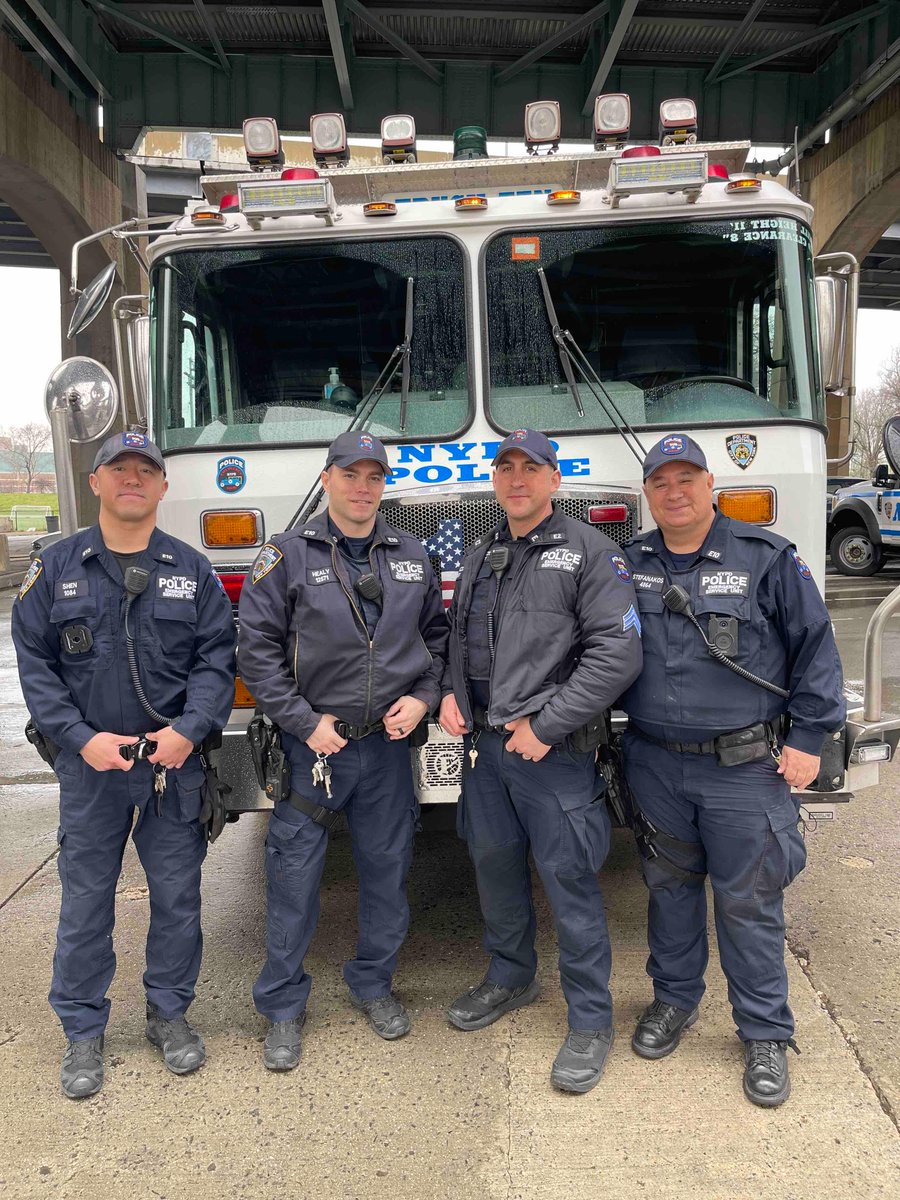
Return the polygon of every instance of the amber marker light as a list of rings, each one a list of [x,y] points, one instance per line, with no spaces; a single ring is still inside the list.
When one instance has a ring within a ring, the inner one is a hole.
[[[235,677],[234,699],[233,707],[238,708],[256,708],[256,700],[239,675]]]
[[[733,177],[725,184],[725,194],[746,193],[751,193],[760,191],[762,186],[761,180],[753,176],[744,175]]]
[[[397,207],[395,203],[391,202],[370,202],[363,205],[363,212],[366,217],[379,217],[396,215]]]
[[[552,191],[547,197],[547,204],[551,206],[576,204],[580,203],[581,197],[581,192],[573,189]]]
[[[717,507],[722,514],[731,518],[761,525],[768,525],[774,522],[776,509],[775,489],[771,488],[748,489],[736,488],[717,491],[715,499]]]
[[[209,209],[195,209],[191,215],[191,223],[195,226],[209,226],[216,227],[225,225],[226,218],[223,213],[217,210]]]
[[[485,210],[488,206],[488,202],[486,197],[474,195],[457,198],[455,202],[455,210],[460,211]]]
[[[201,525],[203,545],[207,547],[248,547],[262,543],[262,530],[261,513],[252,510],[207,511],[201,515]]]

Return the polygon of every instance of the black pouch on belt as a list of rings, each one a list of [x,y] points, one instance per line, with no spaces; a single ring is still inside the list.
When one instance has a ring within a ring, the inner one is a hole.
[[[718,764],[725,767],[740,765],[766,758],[770,752],[768,733],[765,723],[759,722],[749,727],[719,736],[713,741]]]
[[[428,741],[428,719],[426,715],[419,723],[408,735],[408,743],[410,748],[419,748],[425,745]]]
[[[577,753],[586,753],[595,751],[602,745],[608,744],[609,738],[608,713],[604,712],[591,718],[583,725],[571,733],[567,739],[571,750]]]
[[[205,756],[201,754],[201,761],[204,771],[203,800],[199,819],[204,830],[207,841],[211,843],[217,839],[225,825],[227,817],[226,797],[231,793],[232,789],[218,777],[216,770]]]
[[[26,739],[35,749],[44,762],[53,767],[61,749],[38,730],[33,721],[29,719],[24,730]]]

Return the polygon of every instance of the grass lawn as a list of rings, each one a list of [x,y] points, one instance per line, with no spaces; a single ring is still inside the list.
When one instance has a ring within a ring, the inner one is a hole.
[[[18,505],[41,506],[49,506],[52,512],[58,514],[59,510],[58,495],[54,493],[0,493],[0,517],[9,517],[13,507]],[[24,531],[27,525],[43,531],[44,527],[44,520],[42,516],[35,515],[31,521],[26,521],[24,517],[20,515],[19,522],[20,529]]]

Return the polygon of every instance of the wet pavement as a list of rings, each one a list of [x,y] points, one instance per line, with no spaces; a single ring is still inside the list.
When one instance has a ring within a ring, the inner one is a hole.
[[[447,1026],[444,1005],[483,972],[477,897],[466,851],[451,832],[428,832],[418,837],[410,888],[412,924],[395,982],[415,1021],[409,1038],[382,1043],[347,1002],[339,966],[353,946],[357,897],[347,836],[333,837],[325,876],[319,930],[308,960],[314,983],[301,1067],[289,1076],[272,1076],[260,1064],[263,1023],[249,1001],[264,935],[263,842],[267,817],[253,813],[228,828],[210,852],[203,884],[205,953],[192,1019],[205,1035],[210,1062],[198,1075],[179,1079],[167,1073],[143,1034],[141,977],[147,922],[146,883],[130,846],[118,890],[116,945],[118,959],[106,1045],[107,1083],[101,1094],[82,1102],[67,1101],[57,1087],[63,1039],[46,1001],[59,896],[55,859],[56,782],[22,737],[24,714],[8,631],[12,592],[0,596],[0,987],[0,1197],[249,1197],[265,1199],[380,1197],[525,1200],[591,1197],[731,1200],[896,1197],[900,1192],[900,769],[890,764],[878,785],[808,833],[809,866],[788,892],[788,967],[802,1056],[791,1056],[793,1096],[780,1110],[754,1109],[741,1094],[741,1059],[716,958],[711,961],[701,1019],[670,1058],[651,1064],[632,1055],[628,1044],[635,1017],[648,999],[644,934],[645,896],[629,837],[619,830],[602,877],[613,944],[617,1036],[605,1078],[587,1097],[562,1096],[549,1088],[549,1069],[565,1030],[550,916],[538,884],[541,1001],[474,1035]],[[884,574],[862,582],[829,575],[826,591],[850,681],[861,678],[864,623],[893,580]],[[900,708],[900,616],[885,643],[885,706]]]

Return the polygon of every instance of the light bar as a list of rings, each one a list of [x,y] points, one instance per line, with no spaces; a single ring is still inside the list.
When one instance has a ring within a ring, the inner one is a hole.
[[[310,118],[310,132],[313,156],[318,165],[338,165],[349,161],[350,155],[344,118],[341,113],[325,113],[315,114]]]
[[[659,112],[660,130],[660,145],[696,144],[697,140],[697,110],[695,102],[688,98],[665,99],[661,104]]]
[[[627,154],[611,160],[606,193],[604,199],[612,208],[618,207],[619,200],[624,196],[659,192],[683,191],[689,203],[695,202],[707,180],[707,156],[705,152],[649,156],[630,156]]]
[[[716,492],[714,499],[719,510],[723,515],[739,520],[760,525],[768,525],[774,523],[776,512],[776,496],[774,488],[766,487],[757,489],[743,488],[722,489]]]
[[[561,131],[561,119],[559,102],[554,100],[530,102],[525,106],[525,144],[529,154],[537,154],[540,146],[546,146],[549,153],[554,153],[558,147]]]
[[[417,161],[416,148],[416,131],[414,118],[407,114],[396,114],[384,118],[381,123],[381,140],[383,161],[386,165]]]
[[[488,201],[486,197],[475,195],[460,197],[455,201],[455,209],[458,211],[463,211],[482,210],[488,208]]]
[[[257,117],[244,120],[242,130],[246,159],[253,170],[262,170],[282,166],[284,159],[277,123],[273,117]]]
[[[596,96],[594,106],[594,150],[619,148],[624,146],[629,132],[631,115],[630,98],[625,92]]]
[[[276,181],[268,183],[250,184],[239,183],[240,209],[248,219],[294,215],[307,215],[324,216],[330,224],[336,211],[331,182],[325,179],[302,181]]]
[[[248,547],[262,544],[262,515],[256,510],[220,510],[204,512],[201,516],[201,529],[203,545],[208,548],[221,547]]]

